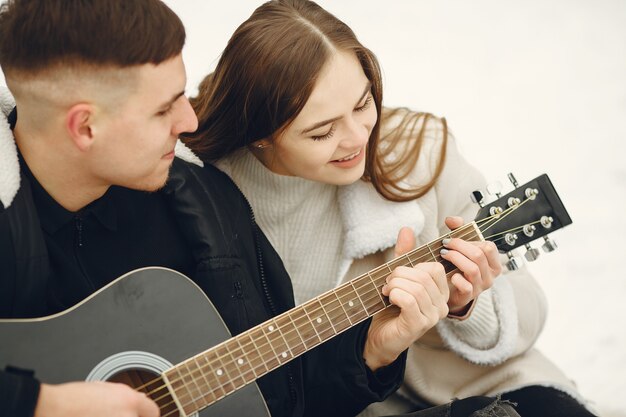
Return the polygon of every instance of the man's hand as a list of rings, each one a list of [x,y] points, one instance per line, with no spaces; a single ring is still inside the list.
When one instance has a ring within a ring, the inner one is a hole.
[[[34,417],[159,417],[160,413],[156,404],[144,395],[123,384],[102,382],[73,382],[57,385],[42,384],[37,405],[35,411]]]
[[[492,286],[496,277],[501,273],[502,267],[500,262],[496,245],[492,242],[470,242],[457,238],[452,238],[444,245],[446,249],[442,251],[441,256],[456,266],[460,272],[454,273],[450,279],[450,295],[448,304],[450,313],[463,313],[468,307],[469,303],[481,293]],[[446,217],[445,223],[452,231],[463,225],[463,219],[459,217]]]
[[[364,350],[364,357],[367,365],[373,371],[391,363],[416,340],[448,314],[448,305],[449,289],[444,269],[440,263],[434,262],[425,262],[412,267],[396,267],[388,277],[382,291],[389,299],[393,305],[375,315],[370,326]],[[413,249],[415,245],[415,239],[411,228],[402,228],[399,234],[394,253],[399,256]]]

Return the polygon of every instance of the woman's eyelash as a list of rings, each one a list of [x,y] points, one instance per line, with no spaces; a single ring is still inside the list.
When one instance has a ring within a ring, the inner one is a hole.
[[[158,116],[164,116],[168,114],[169,114],[172,109],[172,107],[171,106],[166,109],[157,113]]]
[[[318,136],[313,136],[311,137],[312,139],[317,141],[320,140],[324,140],[328,139],[333,136],[334,132],[335,132],[335,128],[334,123],[326,134]]]
[[[364,111],[369,107],[373,100],[373,96],[369,95],[362,106],[355,108],[355,111],[360,111],[358,112]]]

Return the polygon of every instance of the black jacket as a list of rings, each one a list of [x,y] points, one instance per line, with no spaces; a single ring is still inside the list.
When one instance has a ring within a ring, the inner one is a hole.
[[[227,176],[211,166],[201,167],[175,159],[167,186],[162,190],[179,226],[190,246],[197,266],[192,278],[211,299],[233,335],[237,334],[294,306],[291,283],[280,259],[256,224],[248,202]],[[386,369],[375,375],[368,370],[361,356],[369,321],[351,329],[299,358],[259,379],[259,386],[273,417],[309,415],[313,416],[354,415],[370,403],[381,400],[398,388],[403,374],[404,356]],[[0,317],[31,317],[46,314],[46,279],[49,269],[47,253],[28,182],[22,176],[22,184],[12,205],[0,212]],[[0,416],[28,417],[34,408],[38,386],[31,376],[0,371]]]

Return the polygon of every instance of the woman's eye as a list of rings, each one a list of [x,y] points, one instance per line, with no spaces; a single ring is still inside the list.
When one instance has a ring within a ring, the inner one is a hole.
[[[355,111],[359,111],[360,112],[364,111],[369,107],[373,100],[373,99],[372,95],[368,95],[368,96],[363,105],[356,108],[355,107]]]
[[[317,141],[320,140],[324,140],[328,139],[333,136],[334,132],[335,132],[335,128],[334,123],[326,134],[317,136],[313,136],[311,137],[312,139]]]
[[[169,114],[172,109],[172,107],[171,106],[166,109],[158,112],[157,115],[160,116],[164,116],[168,114]]]

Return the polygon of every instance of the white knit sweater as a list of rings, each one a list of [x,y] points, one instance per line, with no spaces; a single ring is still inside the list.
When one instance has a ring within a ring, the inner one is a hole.
[[[336,286],[342,261],[343,229],[337,197],[337,186],[325,184],[297,177],[279,175],[270,171],[248,151],[244,150],[231,157],[229,166],[221,165],[238,185],[253,207],[258,224],[281,257],[293,283],[296,304],[300,304]]]

